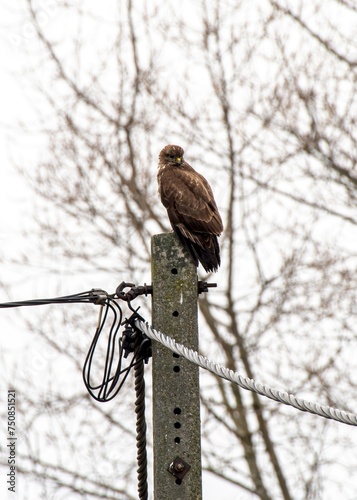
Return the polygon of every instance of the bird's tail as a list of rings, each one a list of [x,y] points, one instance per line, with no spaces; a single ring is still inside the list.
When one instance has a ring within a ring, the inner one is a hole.
[[[176,226],[175,231],[184,247],[188,250],[197,267],[199,261],[207,272],[217,271],[221,263],[220,256],[220,250],[217,236],[205,233],[195,233],[195,241],[184,236],[180,230]]]

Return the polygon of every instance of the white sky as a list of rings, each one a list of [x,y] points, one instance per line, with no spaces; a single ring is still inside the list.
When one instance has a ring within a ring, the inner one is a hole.
[[[32,116],[31,104],[16,75],[24,63],[21,47],[16,42],[19,32],[13,30],[6,21],[12,1],[0,2],[0,23],[7,25],[0,39],[1,68],[0,89],[0,200],[0,281],[11,282],[13,286],[11,299],[20,299],[49,296],[49,279],[45,269],[38,267],[27,267],[10,264],[8,258],[31,245],[30,237],[25,237],[24,232],[30,230],[32,217],[36,200],[33,193],[12,163],[10,143],[14,147],[19,129],[16,124],[20,121],[25,121]],[[15,354],[17,346],[23,347],[28,340],[25,332],[19,330],[20,322],[16,320],[16,310],[0,311],[1,332],[11,338],[10,350]],[[225,483],[217,484],[217,480],[205,474],[204,481],[205,500],[215,500],[219,498],[226,500],[238,500],[237,489]],[[20,158],[29,154],[32,158],[41,158],[41,146],[27,139],[26,151],[16,151],[16,157]],[[0,469],[0,498],[14,498],[14,496],[5,497],[4,482],[4,471]],[[7,388],[0,387],[0,405],[4,405]],[[5,440],[4,431],[4,423],[1,423],[0,439],[2,446]],[[0,289],[0,301],[10,300],[5,292]],[[23,20],[22,29],[26,34],[26,19]],[[37,498],[36,493],[29,497],[27,492],[26,499]],[[20,493],[15,497],[22,500],[20,484]],[[20,143],[24,144],[25,139],[21,137]],[[82,290],[74,288],[73,293]],[[101,282],[93,285],[100,286]],[[5,261],[1,260],[4,255]]]
[[[48,276],[45,269],[35,266],[21,266],[8,262],[12,258],[17,256],[31,246],[31,234],[24,236],[30,232],[35,205],[38,201],[33,192],[14,166],[13,158],[27,163],[27,155],[31,155],[30,161],[41,158],[41,145],[21,134],[18,122],[30,123],[33,117],[31,104],[26,89],[22,88],[23,80],[17,77],[25,63],[21,45],[26,39],[19,39],[19,25],[25,35],[29,34],[25,17],[21,25],[8,22],[13,2],[0,3],[0,18],[7,27],[0,37],[1,68],[0,89],[0,173],[0,280],[11,284],[11,288],[7,291],[0,289],[0,302],[41,297],[56,296],[57,292],[51,293],[49,283],[53,279]],[[23,350],[30,340],[27,332],[23,330],[23,323],[17,317],[17,309],[0,310],[0,330],[9,340],[6,350],[7,360],[11,356],[15,360],[18,350]],[[237,489],[224,482],[217,487],[217,480],[210,475],[204,474],[204,496],[206,500],[214,500],[219,496],[228,500],[236,500]],[[0,468],[0,499],[14,498],[30,500],[39,498],[36,491],[27,491],[21,479],[17,479],[17,491],[16,496],[7,491],[5,475],[9,470]],[[6,405],[7,387],[0,387],[0,405]],[[5,422],[2,421],[0,434],[1,448],[5,440]],[[18,149],[18,144],[27,145],[23,151]],[[73,293],[82,291],[75,289]]]

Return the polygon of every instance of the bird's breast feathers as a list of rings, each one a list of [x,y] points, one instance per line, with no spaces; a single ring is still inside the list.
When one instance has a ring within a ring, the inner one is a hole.
[[[159,191],[162,202],[167,209],[171,208],[176,211],[183,217],[193,220],[199,220],[205,223],[211,223],[214,228],[214,233],[219,234],[223,231],[223,227],[214,198],[212,190],[210,186],[204,177],[187,164],[180,167],[171,167],[161,168],[158,173]]]

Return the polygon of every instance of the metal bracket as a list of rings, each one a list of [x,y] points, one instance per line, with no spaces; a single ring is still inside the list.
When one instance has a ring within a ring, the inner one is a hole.
[[[217,287],[217,283],[209,283],[205,281],[198,281],[198,294],[200,294],[204,292],[208,292],[209,290],[207,289]]]
[[[183,478],[187,473],[191,467],[191,466],[182,459],[180,457],[176,457],[174,461],[169,464],[168,470],[174,477],[180,480],[184,479]]]
[[[116,294],[118,298],[128,302],[135,299],[138,295],[143,295],[147,296],[148,294],[152,294],[152,286],[145,283],[143,286],[136,286],[132,283],[127,283],[123,281],[116,289]],[[130,290],[128,292],[124,292],[124,288],[126,288],[130,286]]]

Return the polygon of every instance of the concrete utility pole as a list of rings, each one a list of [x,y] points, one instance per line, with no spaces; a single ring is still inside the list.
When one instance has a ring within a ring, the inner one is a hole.
[[[199,378],[198,367],[170,351],[159,343],[152,342],[153,404],[154,500],[202,500],[200,421]],[[152,306],[153,313],[152,321],[154,328],[162,331],[187,347],[198,350],[197,298],[198,294],[197,270],[190,257],[183,249],[174,234],[159,234],[152,238],[152,277],[153,291]]]

